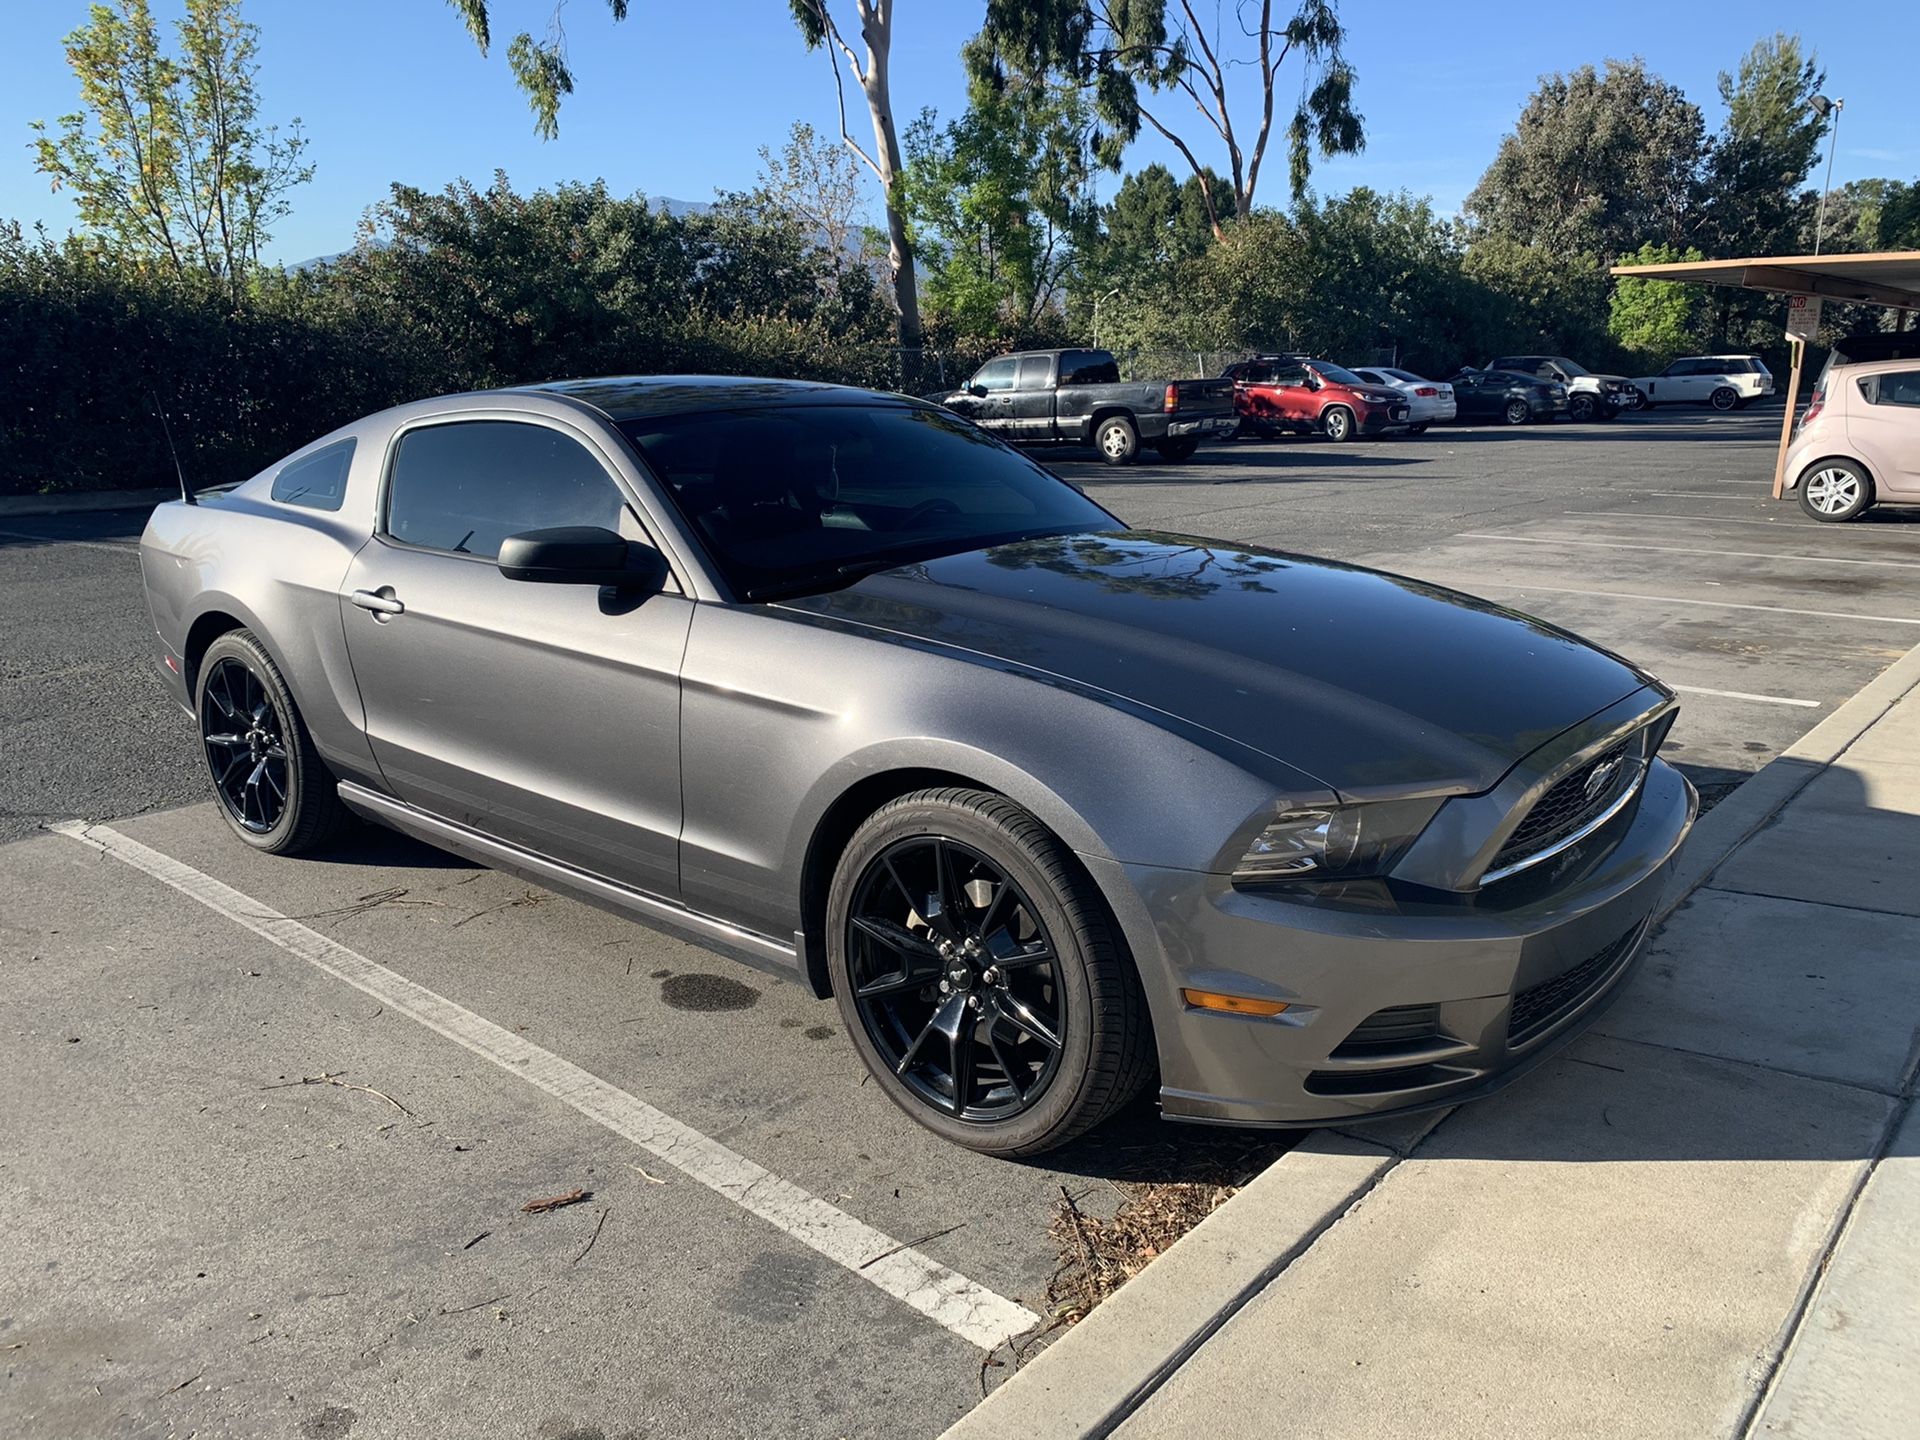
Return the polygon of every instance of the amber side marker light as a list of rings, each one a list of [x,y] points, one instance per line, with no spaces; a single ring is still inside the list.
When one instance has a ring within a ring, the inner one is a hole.
[[[1196,1008],[1246,1016],[1268,1017],[1278,1015],[1288,1009],[1289,1003],[1241,996],[1184,987],[1181,994],[1188,1005]]]

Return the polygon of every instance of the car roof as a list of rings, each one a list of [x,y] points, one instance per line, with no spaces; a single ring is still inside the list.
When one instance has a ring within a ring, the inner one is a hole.
[[[699,375],[640,375],[563,380],[508,388],[509,393],[561,395],[595,407],[614,421],[722,410],[817,404],[877,403],[922,407],[927,403],[902,395],[820,382],[754,377]]]

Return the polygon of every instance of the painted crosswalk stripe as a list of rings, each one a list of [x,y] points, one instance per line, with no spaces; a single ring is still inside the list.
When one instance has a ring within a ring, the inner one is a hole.
[[[49,828],[146,873],[181,893],[540,1089],[982,1349],[991,1349],[1038,1324],[1039,1316],[816,1197],[627,1092],[201,872],[106,826],[69,821]]]

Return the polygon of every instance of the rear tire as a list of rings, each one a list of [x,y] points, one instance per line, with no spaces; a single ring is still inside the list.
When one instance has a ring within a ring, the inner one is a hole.
[[[1025,1156],[1057,1148],[1113,1114],[1141,1091],[1152,1073],[1154,1053],[1143,995],[1131,961],[1096,889],[1061,843],[1024,810],[998,795],[970,789],[946,788],[913,793],[884,805],[856,831],[836,869],[827,903],[828,962],[842,1021],[879,1089],[920,1124],[958,1145],[998,1156]]]
[[[1158,441],[1156,449],[1163,460],[1172,463],[1184,462],[1192,457],[1198,449],[1199,441],[1191,436]]]
[[[1874,496],[1873,483],[1863,468],[1850,460],[1830,459],[1808,468],[1797,486],[1800,507],[1810,518],[1823,523],[1841,523],[1855,519],[1871,506]]]
[[[1729,386],[1722,386],[1717,388],[1709,395],[1707,403],[1716,411],[1727,412],[1736,408],[1740,397],[1735,389]]]
[[[1511,426],[1516,426],[1528,423],[1532,417],[1532,409],[1525,400],[1513,399],[1506,404],[1502,413],[1505,423]]]
[[[1340,405],[1330,406],[1322,416],[1321,427],[1327,438],[1336,443],[1345,443],[1353,438],[1357,430],[1354,414],[1348,407]]]
[[[322,848],[334,840],[352,819],[337,795],[337,781],[320,758],[278,667],[252,632],[241,628],[216,637],[201,658],[196,675],[195,710],[219,812],[235,835],[251,847],[271,854],[294,855]]]
[[[1132,463],[1138,455],[1139,442],[1137,431],[1131,420],[1124,416],[1110,416],[1095,427],[1094,442],[1102,460],[1109,465],[1120,466]]]

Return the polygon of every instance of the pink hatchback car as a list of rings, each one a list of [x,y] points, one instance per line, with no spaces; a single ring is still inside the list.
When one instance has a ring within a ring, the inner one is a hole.
[[[1920,505],[1920,335],[1874,335],[1837,347],[1816,385],[1788,452],[1786,470],[1788,489],[1796,491],[1802,510],[1816,521],[1836,522],[1854,519],[1875,503]],[[1897,358],[1855,358],[1889,353]]]

